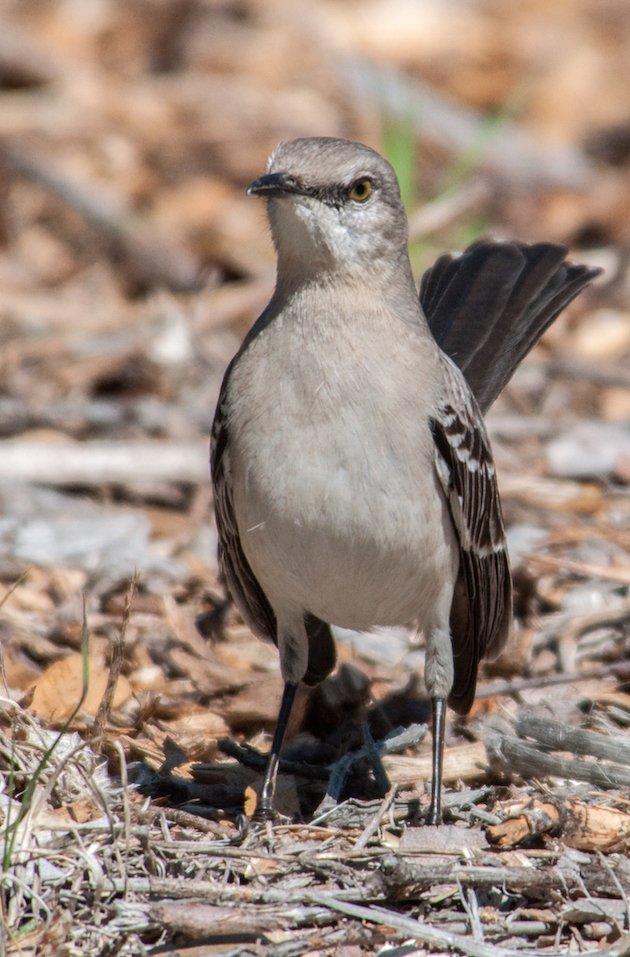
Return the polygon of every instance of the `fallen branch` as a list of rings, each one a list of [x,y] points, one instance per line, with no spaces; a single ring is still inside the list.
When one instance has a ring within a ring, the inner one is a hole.
[[[626,788],[630,786],[630,769],[609,764],[603,764],[561,757],[557,755],[545,753],[539,747],[509,736],[494,733],[488,736],[486,740],[487,753],[492,766],[505,772],[516,773],[526,778],[536,778],[543,779],[547,777],[566,778],[578,781],[585,781],[593,786],[603,790],[613,788]]]
[[[621,852],[627,851],[630,844],[630,814],[613,808],[550,797],[542,800],[522,801],[510,804],[505,809],[505,819],[502,823],[487,827],[486,835],[490,843],[501,848],[514,847],[524,842],[546,834],[561,838],[567,846],[586,851]]]
[[[519,736],[533,738],[547,747],[576,754],[586,755],[623,764],[630,765],[630,743],[625,736],[606,734],[573,728],[529,710],[522,710],[516,717],[514,727]]]
[[[368,922],[390,927],[406,938],[411,938],[447,954],[454,950],[471,957],[520,957],[522,951],[507,949],[477,941],[469,937],[439,929],[428,924],[376,906],[361,906],[343,901],[336,897],[318,893],[313,893],[307,896],[309,901],[334,910],[347,916]]]

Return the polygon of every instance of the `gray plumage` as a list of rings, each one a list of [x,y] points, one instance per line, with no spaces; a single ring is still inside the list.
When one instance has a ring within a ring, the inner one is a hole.
[[[474,696],[479,659],[504,647],[511,621],[511,580],[494,465],[481,411],[462,371],[436,343],[419,302],[407,254],[407,222],[394,171],[384,158],[365,146],[331,138],[299,139],[280,146],[269,162],[267,173],[250,185],[250,193],[266,197],[278,265],[275,293],[226,372],[216,411],[212,437],[212,472],[221,569],[230,592],[252,630],[277,642],[286,688],[322,680],[335,665],[335,651],[329,624],[362,630],[381,625],[408,625],[423,630],[426,640],[425,682],[434,705],[434,777],[430,820],[438,822],[444,699],[460,712],[468,711]],[[483,377],[478,353],[461,348],[462,317],[467,313],[459,275],[470,268],[471,251],[461,264],[444,256],[423,282],[423,292],[444,345],[455,342],[486,407],[516,365],[498,358],[496,375]],[[513,257],[498,271],[504,279],[503,314],[520,312],[531,333],[551,321],[554,305],[572,298],[590,277],[579,276],[557,279],[560,263],[548,252],[540,257],[556,281],[555,300],[543,270],[519,251],[526,268],[517,271]],[[267,774],[265,800],[272,794],[275,767]],[[474,294],[469,312],[476,317],[479,295]],[[537,267],[537,284],[522,281],[530,275]],[[283,727],[273,744],[279,752]],[[493,257],[482,253],[486,270]]]

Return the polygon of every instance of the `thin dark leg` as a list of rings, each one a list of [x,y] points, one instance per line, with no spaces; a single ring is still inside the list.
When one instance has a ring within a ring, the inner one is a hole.
[[[432,783],[431,802],[427,820],[427,824],[436,825],[442,824],[442,772],[444,747],[446,702],[444,698],[432,698],[432,721],[433,741],[432,764]]]
[[[273,802],[280,752],[290,716],[297,689],[297,684],[285,683],[277,722],[262,789],[259,810],[261,816],[268,818],[273,817]]]

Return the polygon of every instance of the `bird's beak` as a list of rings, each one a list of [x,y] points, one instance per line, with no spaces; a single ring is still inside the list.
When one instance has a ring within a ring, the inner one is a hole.
[[[303,194],[304,190],[300,183],[292,176],[288,173],[284,172],[278,172],[276,173],[264,174],[252,182],[247,189],[247,195],[261,196],[265,198],[272,198],[285,196],[289,194]]]

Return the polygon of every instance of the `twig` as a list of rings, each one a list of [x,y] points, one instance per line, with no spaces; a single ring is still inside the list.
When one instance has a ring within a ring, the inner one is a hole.
[[[479,688],[476,695],[477,700],[499,696],[509,696],[530,690],[603,678],[616,677],[620,671],[624,671],[626,666],[620,662],[608,666],[564,674],[558,674],[535,676],[527,678],[501,681],[497,681]]]
[[[115,741],[115,747],[118,754],[122,789],[123,812],[122,847],[122,851],[119,851],[120,846],[120,842],[116,841],[114,846],[119,853],[122,865],[121,869],[124,880],[128,879],[130,870],[129,865],[131,829],[131,815],[129,801],[129,795],[127,765],[126,757],[122,745],[120,741]],[[123,899],[127,901],[128,893],[126,887],[122,895]]]
[[[136,572],[131,578],[126,595],[124,609],[120,629],[115,634],[112,644],[112,651],[107,683],[94,720],[92,739],[92,747],[96,752],[101,752],[105,727],[110,718],[116,686],[121,673],[124,660],[125,637],[130,618],[133,601],[137,590],[139,578]]]
[[[474,939],[480,941],[484,940],[483,928],[479,911],[479,905],[476,893],[474,888],[467,888],[466,893],[461,895],[462,904],[468,916]]]
[[[605,856],[601,851],[597,851],[597,856],[601,867],[606,870],[610,878],[617,889],[621,901],[623,902],[625,910],[625,931],[630,930],[630,898],[623,888],[616,874]]]
[[[390,790],[389,794],[385,797],[376,813],[369,819],[367,824],[359,837],[355,843],[354,847],[358,850],[366,847],[374,833],[378,830],[381,820],[389,811],[392,805],[395,801],[399,790],[398,786],[394,786]]]
[[[556,755],[546,754],[537,747],[506,735],[493,734],[487,736],[486,743],[487,753],[492,763],[504,770],[517,773],[526,778],[558,777],[584,781],[603,789],[630,787],[630,769],[616,766],[563,758]]]
[[[158,807],[152,806],[145,809],[137,809],[134,813],[137,820],[141,822],[146,821],[147,824],[153,824],[156,819],[161,817],[183,828],[193,829],[203,833],[211,833],[224,842],[227,841],[225,827],[214,822],[203,818],[198,815],[189,813],[178,808]]]
[[[393,853],[383,857],[380,862],[380,870],[386,899],[402,901],[422,888],[430,888],[438,884],[458,884],[478,890],[501,886],[512,891],[531,893],[537,893],[541,891],[559,890],[565,893],[576,887],[582,890],[581,878],[556,866],[545,867],[529,866],[446,864],[418,861],[401,857]]]
[[[516,733],[522,737],[530,737],[555,750],[566,751],[630,765],[630,742],[620,736],[606,735],[596,732],[572,728],[557,721],[542,716],[531,710],[525,710],[518,713],[515,722]]]
[[[445,952],[455,950],[470,957],[520,957],[521,952],[498,947],[474,940],[464,936],[435,928],[425,922],[420,922],[380,907],[356,905],[325,894],[313,893],[307,895],[309,901],[334,910],[356,919],[394,928],[399,933]]]
[[[286,903],[289,896],[293,903],[310,903],[310,893],[291,888],[290,896],[286,888],[273,888],[262,886],[242,886],[200,879],[196,880],[184,880],[180,878],[161,878],[149,876],[148,877],[130,878],[126,881],[120,878],[113,879],[110,886],[115,894],[122,894],[125,887],[132,895],[152,895],[160,898],[185,899],[193,898],[218,902],[232,902],[238,904],[253,904]],[[370,897],[370,891],[366,885],[362,895],[356,888],[338,891],[337,898],[344,898]]]

